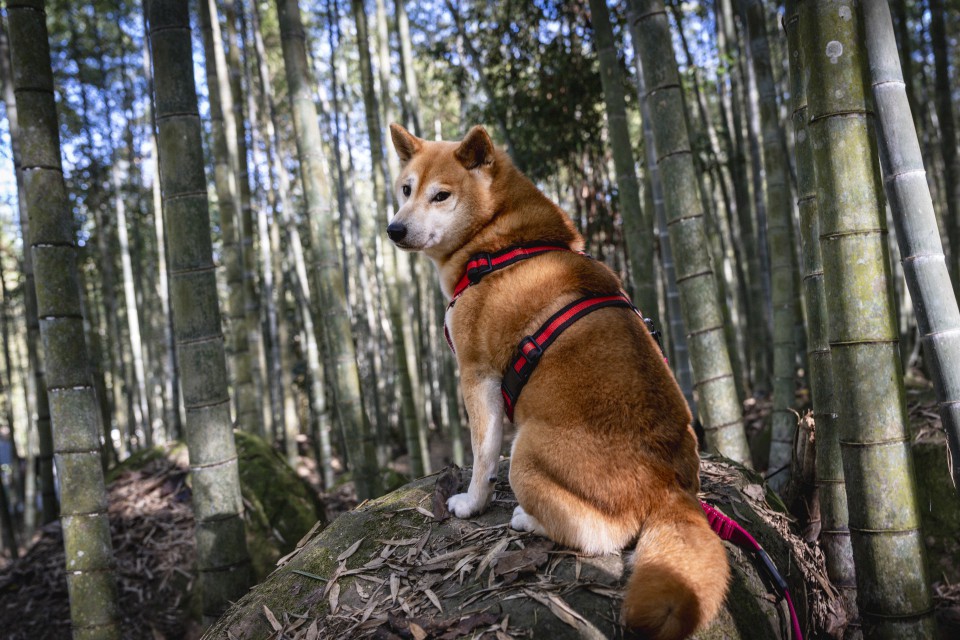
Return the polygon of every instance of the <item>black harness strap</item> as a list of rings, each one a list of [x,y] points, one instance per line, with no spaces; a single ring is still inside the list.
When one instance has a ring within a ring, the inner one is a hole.
[[[503,375],[501,387],[501,393],[505,403],[506,416],[512,421],[515,405],[523,388],[538,364],[543,353],[564,330],[586,315],[601,308],[612,307],[622,307],[631,309],[643,317],[624,292],[608,294],[587,296],[576,300],[562,308],[548,319],[534,334],[524,337],[519,343],[517,352]]]

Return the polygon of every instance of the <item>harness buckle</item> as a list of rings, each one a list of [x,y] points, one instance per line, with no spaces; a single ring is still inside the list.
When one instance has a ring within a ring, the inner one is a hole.
[[[662,355],[666,355],[661,339],[662,333],[658,330],[657,330],[651,318],[645,317],[644,316],[643,321],[649,332],[652,336],[657,344],[660,350]]]
[[[493,264],[491,255],[485,252],[476,254],[473,259],[476,261],[482,261],[485,263],[468,269],[467,276],[471,284],[476,284],[487,274],[493,271]]]
[[[542,347],[536,342],[532,336],[527,336],[520,341],[519,346],[520,352],[530,365],[536,365],[543,353]],[[526,345],[533,345],[528,349]]]

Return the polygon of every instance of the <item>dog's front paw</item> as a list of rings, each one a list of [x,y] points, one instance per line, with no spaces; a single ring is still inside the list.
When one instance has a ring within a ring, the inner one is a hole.
[[[465,519],[478,514],[483,511],[485,504],[468,493],[462,493],[451,496],[447,501],[448,510],[458,518]]]

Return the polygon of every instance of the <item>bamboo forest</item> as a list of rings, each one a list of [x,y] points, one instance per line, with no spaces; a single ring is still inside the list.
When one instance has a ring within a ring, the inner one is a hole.
[[[579,638],[960,639],[960,0],[423,0],[0,0],[0,639],[553,639]]]

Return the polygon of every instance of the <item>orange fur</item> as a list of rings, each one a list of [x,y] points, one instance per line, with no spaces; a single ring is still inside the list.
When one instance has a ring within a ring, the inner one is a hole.
[[[725,551],[697,504],[699,459],[688,408],[653,339],[637,316],[627,309],[609,308],[595,311],[572,325],[547,351],[516,405],[514,419],[518,429],[512,452],[510,482],[520,503],[511,524],[591,554],[617,552],[637,540],[634,568],[624,603],[624,622],[645,638],[683,638],[712,620],[724,600],[729,574]],[[516,169],[506,154],[494,148],[484,129],[475,126],[461,143],[419,140],[396,124],[390,129],[403,165],[396,186],[400,206],[392,223],[403,227],[406,235],[396,243],[403,249],[423,251],[437,265],[443,290],[449,297],[471,254],[529,242],[563,242],[582,250],[584,241],[567,216]],[[622,283],[606,266],[574,253],[556,252],[537,257],[489,275],[466,292],[446,316],[454,342],[470,424],[475,467],[468,492],[452,497],[448,504],[457,517],[470,517],[487,508],[502,438],[503,407],[499,392],[500,379],[519,342],[562,306],[588,293],[616,292]]]

